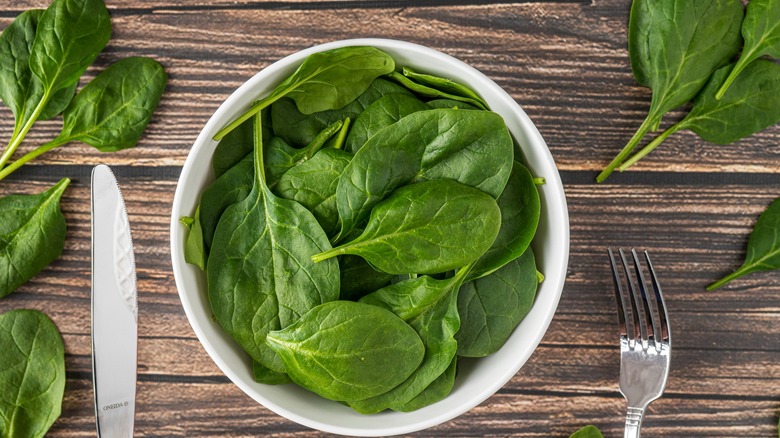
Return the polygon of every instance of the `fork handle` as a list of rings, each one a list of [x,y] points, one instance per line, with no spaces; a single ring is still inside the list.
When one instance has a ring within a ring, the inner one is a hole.
[[[626,416],[624,438],[638,438],[641,436],[640,431],[641,424],[643,416],[645,409],[643,408],[628,407]]]

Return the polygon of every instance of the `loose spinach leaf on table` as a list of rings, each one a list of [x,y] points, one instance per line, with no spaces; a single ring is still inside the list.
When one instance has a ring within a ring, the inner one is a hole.
[[[652,89],[652,98],[647,117],[627,144],[621,151],[597,177],[598,182],[605,180],[627,157],[649,131],[657,129],[665,113],[690,101],[706,83],[709,77],[715,70],[724,65],[739,51],[741,40],[739,29],[744,13],[740,0],[716,0],[701,2],[682,0],[634,0],[629,21],[629,52],[633,73],[638,83]]]
[[[290,169],[281,176],[274,190],[280,197],[296,201],[311,211],[328,236],[334,235],[338,230],[338,216],[335,197],[339,177],[351,159],[353,155],[340,149],[326,148],[316,153],[312,158]]]
[[[376,270],[366,261],[362,257],[350,255],[339,256],[339,264],[341,271],[341,284],[340,299],[345,300],[358,300],[364,296],[381,288],[389,284],[395,276],[391,274],[384,273]]]
[[[588,425],[580,429],[570,436],[570,438],[605,438],[599,429],[592,425]]]
[[[504,190],[497,200],[498,205],[501,211],[501,227],[498,235],[492,245],[471,270],[468,278],[473,279],[485,276],[495,271],[524,253],[535,235],[540,215],[540,198],[532,175],[525,166],[515,160],[510,178]]]
[[[416,332],[402,320],[388,310],[366,304],[347,301],[334,301],[317,306],[285,329],[269,333],[265,341],[280,355],[292,380],[299,385],[328,399],[340,401],[352,401],[361,400],[387,392],[405,380],[421,363],[424,353],[423,344]]]
[[[482,109],[487,109],[488,105],[476,92],[465,86],[450,79],[445,78],[432,75],[419,73],[414,71],[408,67],[403,67],[402,71],[403,75],[413,80],[418,83],[444,92],[449,94],[472,99],[480,104],[479,107]]]
[[[729,73],[731,66],[724,67],[715,72],[708,83],[696,97],[691,110],[685,118],[667,129],[655,139],[620,166],[620,170],[625,170],[657,147],[669,136],[683,129],[690,129],[707,141],[718,144],[728,144],[753,134],[777,123],[780,117],[780,66],[772,61],[760,59],[753,62],[736,79],[725,95],[719,100],[714,96]]]
[[[533,303],[538,285],[534,255],[530,247],[523,255],[489,275],[466,283],[460,289],[458,300],[458,310],[461,320],[461,328],[456,337],[458,344],[458,355],[468,357],[483,357],[496,351],[502,347],[516,327],[529,312]]]
[[[409,91],[401,86],[385,79],[378,78],[356,99],[341,108],[313,113],[308,115],[300,112],[292,99],[283,98],[274,103],[271,107],[271,116],[274,135],[278,136],[294,147],[302,147],[310,143],[317,134],[330,124],[349,118],[355,120],[368,106],[381,97],[391,94],[399,94],[412,95]]]
[[[70,180],[65,178],[49,189],[37,195],[10,195],[0,198],[0,298],[4,297],[26,282],[60,256],[64,245],[66,230],[65,220],[60,210],[60,199]]]
[[[776,198],[759,217],[748,240],[746,257],[742,266],[737,270],[707,287],[707,290],[714,290],[735,279],[750,273],[761,271],[780,269],[780,198]]]
[[[352,153],[356,153],[365,143],[368,139],[384,128],[391,125],[406,116],[415,112],[431,109],[428,105],[411,95],[397,94],[390,94],[380,98],[366,108],[357,118],[351,129],[346,141],[345,150]]]
[[[337,121],[327,127],[322,131],[305,147],[301,149],[296,149],[291,147],[279,137],[273,137],[264,152],[265,168],[265,174],[267,183],[270,188],[274,188],[283,174],[295,166],[300,164],[312,158],[327,142],[332,136],[338,133],[342,126],[343,122]]]
[[[343,254],[360,255],[377,269],[390,274],[418,273],[423,274],[439,273],[465,266],[479,258],[491,245],[499,231],[501,216],[497,203],[491,196],[479,190],[453,180],[435,179],[401,187],[374,207],[364,232],[360,236],[348,243],[316,255],[312,259],[318,262]]]
[[[513,153],[512,139],[501,117],[495,113],[484,111],[464,111],[449,109],[436,109],[413,113],[382,130],[367,141],[345,169],[339,181],[336,199],[341,225],[338,241],[367,218],[374,206],[399,187],[415,182],[440,178],[448,178],[479,189],[496,198],[502,193],[511,172]]]
[[[207,266],[208,292],[213,313],[220,324],[252,358],[273,371],[285,372],[284,363],[264,341],[268,332],[286,327],[317,305],[337,299],[339,294],[339,268],[335,259],[324,264],[311,262],[311,256],[331,248],[327,237],[312,214],[297,202],[279,198],[271,192],[265,181],[263,155],[261,117],[256,115],[254,131],[254,185],[248,196],[242,201],[227,208],[216,228]]]
[[[279,385],[292,383],[292,381],[287,374],[274,371],[253,360],[252,365],[253,377],[256,382],[271,385]]]
[[[0,315],[0,367],[0,437],[42,438],[60,415],[66,380],[65,369],[64,346],[60,333],[54,323],[44,314],[36,310],[16,309]]]
[[[480,100],[449,93],[414,81],[408,77],[398,72],[394,71],[386,76],[407,88],[414,93],[421,96],[429,98],[443,98],[463,102],[477,107],[483,110],[488,110],[488,106]]]
[[[438,377],[427,387],[419,394],[409,401],[401,405],[392,407],[393,410],[401,412],[411,412],[442,400],[451,392],[454,386],[457,368],[457,355],[452,360],[445,372]]]
[[[221,175],[203,191],[200,200],[200,218],[199,222],[202,229],[202,238],[207,252],[210,250],[218,222],[227,208],[245,199],[253,187],[254,181],[254,169],[253,156],[250,154]]]
[[[727,78],[723,83],[716,94],[716,99],[721,99],[736,77],[749,65],[755,60],[765,55],[780,59],[780,3],[776,0],[752,0],[747,3],[745,18],[742,23],[741,32],[744,39],[744,46],[739,59]]]
[[[352,46],[316,53],[308,56],[295,72],[276,87],[270,94],[251,106],[246,112],[217,133],[213,139],[218,140],[255,114],[283,97],[287,97],[294,100],[299,111],[304,114],[310,114],[322,111],[341,108],[354,100],[364,92],[375,79],[394,70],[395,64],[392,58],[384,52],[372,47]]]
[[[206,251],[204,245],[203,230],[201,226],[201,207],[198,205],[192,218],[181,218],[179,221],[188,226],[189,231],[185,243],[184,251],[185,261],[198,267],[204,272],[206,269]]]

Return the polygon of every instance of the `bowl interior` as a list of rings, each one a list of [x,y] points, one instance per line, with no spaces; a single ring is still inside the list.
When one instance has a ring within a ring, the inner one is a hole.
[[[175,193],[171,221],[171,247],[174,275],[184,309],[192,327],[207,352],[224,373],[248,395],[274,412],[306,426],[329,432],[348,435],[373,436],[407,433],[427,428],[456,417],[480,403],[504,385],[523,365],[539,343],[552,318],[562,290],[567,266],[569,243],[568,215],[561,181],[550,152],[534,125],[515,101],[492,81],[471,67],[449,56],[425,47],[400,41],[376,39],[357,39],[324,44],[291,55],[262,70],[233,93],[213,115],[197,138],[185,163]],[[238,115],[258,97],[267,94],[278,83],[292,73],[309,54],[348,45],[370,45],[386,51],[400,64],[419,71],[450,78],[469,86],[480,94],[494,111],[502,115],[532,173],[546,179],[546,184],[539,187],[542,204],[541,220],[533,244],[539,269],[545,276],[532,309],[501,350],[485,358],[460,361],[455,387],[450,395],[442,401],[411,413],[385,412],[373,415],[362,415],[341,404],[323,399],[294,385],[272,386],[254,382],[249,358],[212,318],[206,290],[205,276],[195,267],[184,263],[183,247],[186,231],[177,218],[193,213],[203,188],[212,181],[211,159],[217,143],[211,138],[218,130]]]

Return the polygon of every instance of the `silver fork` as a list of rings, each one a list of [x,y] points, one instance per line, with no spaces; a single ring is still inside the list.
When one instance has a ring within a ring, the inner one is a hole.
[[[620,378],[620,390],[627,402],[628,407],[626,416],[624,438],[640,437],[640,427],[645,410],[648,404],[661,396],[666,384],[670,367],[671,339],[667,312],[659,283],[648,252],[644,251],[652,287],[648,286],[635,249],[631,250],[634,272],[633,277],[623,250],[619,248],[619,254],[622,267],[622,276],[619,270],[612,249],[608,248],[617,299],[620,334],[621,361]],[[624,289],[624,280],[628,287]]]

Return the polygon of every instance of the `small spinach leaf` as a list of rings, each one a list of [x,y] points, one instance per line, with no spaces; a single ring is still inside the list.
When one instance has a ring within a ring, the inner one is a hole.
[[[532,250],[528,248],[523,255],[489,275],[466,283],[460,289],[458,300],[458,309],[461,319],[461,328],[456,337],[458,344],[458,355],[468,357],[482,357],[492,353],[501,348],[514,330],[531,309],[538,285],[535,260]]]
[[[283,97],[288,97],[294,100],[299,111],[304,114],[310,114],[322,111],[342,108],[362,94],[375,79],[394,70],[395,64],[392,58],[381,50],[371,47],[352,46],[316,53],[309,56],[294,73],[277,86],[270,94],[251,106],[247,111],[216,134],[214,139],[218,140],[253,115]]]
[[[304,148],[300,149],[295,149],[291,147],[281,139],[277,137],[273,137],[270,142],[264,153],[265,167],[265,175],[267,183],[270,188],[274,188],[279,181],[283,174],[295,166],[300,164],[312,158],[326,143],[332,136],[339,132],[343,122],[337,121],[327,127],[314,138],[311,143]]]
[[[312,259],[319,262],[341,254],[350,254],[362,256],[377,269],[392,274],[416,273],[425,274],[439,273],[465,266],[479,258],[491,245],[499,231],[501,216],[497,203],[491,196],[481,191],[452,180],[435,179],[401,187],[385,200],[374,207],[364,232],[351,242],[316,255]]]
[[[54,323],[44,314],[36,310],[16,309],[0,315],[0,366],[0,437],[42,438],[60,415],[66,380],[65,369],[64,346],[60,333]]]
[[[279,385],[292,383],[292,381],[286,373],[280,373],[272,370],[258,362],[254,361],[252,363],[253,378],[256,382],[271,385]]]
[[[186,262],[194,265],[198,267],[204,272],[206,269],[206,252],[204,246],[203,231],[201,225],[200,215],[201,207],[197,206],[194,216],[189,227],[189,232],[185,242],[184,253]],[[190,222],[185,220],[183,223]]]
[[[780,269],[780,198],[776,198],[759,217],[748,240],[746,257],[742,266],[737,270],[707,287],[707,290],[714,290],[735,279],[750,273],[761,271]]]
[[[479,100],[468,97],[464,97],[446,92],[420,83],[414,81],[400,73],[394,71],[388,75],[389,78],[397,82],[414,93],[421,96],[429,98],[441,98],[459,101],[475,106],[483,110],[488,110],[488,107],[479,98]]]
[[[381,288],[389,284],[394,277],[394,275],[375,270],[363,257],[348,255],[344,255],[339,258],[339,264],[341,271],[341,283],[340,299],[345,300],[358,300],[364,296]]]
[[[392,407],[393,410],[401,412],[411,412],[432,404],[442,400],[451,392],[454,386],[457,368],[457,355],[452,360],[447,369],[419,394],[409,401],[399,406]]]
[[[285,329],[269,333],[265,341],[280,355],[292,380],[301,386],[328,399],[340,401],[362,400],[388,391],[404,381],[421,363],[424,353],[423,344],[416,332],[402,320],[389,311],[375,306],[348,301],[334,301],[317,306]]]
[[[580,429],[570,436],[570,438],[605,438],[599,429],[592,425],[588,425]]]
[[[51,188],[37,195],[10,195],[0,198],[0,298],[4,297],[26,282],[60,256],[64,245],[66,230],[65,219],[60,210],[60,198],[71,180],[64,178]]]
[[[407,67],[402,68],[403,75],[421,84],[444,92],[448,94],[471,99],[479,103],[480,109],[487,109],[488,105],[478,94],[466,86],[449,79],[427,74],[418,73]]]
[[[345,150],[352,153],[357,152],[369,138],[386,127],[391,125],[407,115],[430,108],[429,106],[413,96],[401,94],[389,94],[379,99],[367,107],[357,118],[347,138]]]
[[[202,231],[204,244],[207,251],[211,248],[214,235],[218,222],[227,208],[245,199],[253,187],[254,181],[254,170],[253,157],[250,153],[242,160],[226,171],[204,190],[200,199],[200,224]]]

